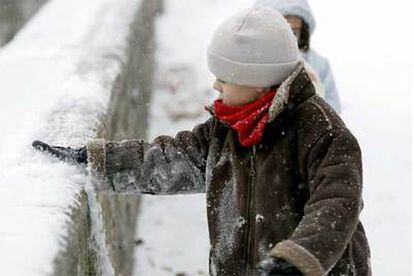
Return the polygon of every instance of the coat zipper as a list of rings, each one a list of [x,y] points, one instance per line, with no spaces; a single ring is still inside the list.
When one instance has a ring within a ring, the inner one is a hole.
[[[255,162],[256,150],[256,146],[252,146],[252,151],[250,157],[250,179],[248,187],[247,200],[247,214],[248,216],[247,221],[248,225],[247,232],[247,238],[246,261],[246,272],[248,276],[254,268],[254,263],[253,265],[254,258],[252,257],[253,253],[254,245],[254,239],[253,241],[254,236],[252,232],[254,232],[254,223],[255,223],[253,215],[254,205],[254,185],[256,174]]]

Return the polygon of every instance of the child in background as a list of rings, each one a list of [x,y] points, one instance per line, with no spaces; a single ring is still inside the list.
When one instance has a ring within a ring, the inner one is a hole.
[[[256,6],[262,6],[276,9],[285,16],[291,27],[297,39],[299,48],[304,59],[309,67],[307,69],[319,78],[313,82],[317,85],[321,84],[322,91],[319,93],[335,111],[339,114],[341,113],[341,106],[339,94],[337,90],[333,74],[328,60],[320,55],[320,54],[310,47],[310,40],[316,26],[315,20],[311,9],[307,1],[308,0],[256,0]]]

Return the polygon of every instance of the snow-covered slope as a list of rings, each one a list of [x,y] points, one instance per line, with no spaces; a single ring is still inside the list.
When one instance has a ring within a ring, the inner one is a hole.
[[[32,140],[39,139],[55,144],[78,146],[95,137],[100,116],[106,111],[112,89],[108,84],[114,81],[121,67],[122,55],[127,42],[126,38],[133,15],[139,1],[123,0],[76,0],[72,1],[51,0],[15,38],[7,47],[0,49],[0,228],[0,275],[51,275],[53,267],[53,259],[62,245],[62,238],[66,233],[67,212],[75,202],[75,196],[89,181],[82,172],[75,167],[58,162],[43,154],[35,153],[31,148]]]

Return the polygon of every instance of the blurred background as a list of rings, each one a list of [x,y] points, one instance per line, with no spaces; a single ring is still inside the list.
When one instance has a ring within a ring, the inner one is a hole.
[[[316,20],[316,30],[311,39],[311,46],[330,61],[342,106],[341,117],[357,138],[362,148],[364,172],[364,209],[361,216],[371,248],[373,276],[411,275],[412,257],[412,128],[411,107],[414,73],[413,69],[412,2],[402,0],[390,1],[358,0],[338,1],[309,0]],[[144,80],[152,84],[147,96],[140,95],[141,109],[148,108],[147,113],[134,118],[146,129],[141,135],[149,140],[161,134],[174,135],[178,130],[189,129],[209,116],[202,108],[218,95],[211,87],[214,80],[207,67],[206,49],[214,29],[226,18],[235,12],[255,4],[252,0],[223,1],[217,0],[164,0],[158,8],[151,36],[154,43],[142,55],[153,58],[153,67],[147,67],[154,75]],[[48,104],[43,107],[32,95],[53,84],[55,91],[66,85],[64,74],[41,82],[47,71],[36,71],[29,58],[16,54],[18,47],[21,54],[29,48],[33,56],[33,40],[40,47],[49,40],[37,40],[42,24],[33,25],[32,16],[39,22],[53,10],[51,6],[60,6],[57,0],[20,0],[0,0],[0,45],[5,45],[0,50],[0,124],[4,125],[0,143],[7,142],[7,146],[0,146],[3,163],[0,161],[0,190],[4,197],[2,205],[11,204],[5,198],[16,196],[9,185],[5,191],[5,181],[13,178],[17,185],[22,177],[31,178],[33,174],[21,174],[17,177],[7,177],[11,169],[26,161],[16,157],[16,163],[4,162],[12,153],[10,149],[18,148],[35,134],[22,134],[19,129],[30,128],[31,133],[38,133],[32,128],[37,117],[42,121],[43,115],[61,95],[51,91],[44,94]],[[140,196],[133,233],[134,246],[132,275],[208,275],[208,254],[209,246],[205,207],[205,195],[183,196]],[[105,0],[106,6],[94,0],[84,0],[89,8],[102,5],[94,20],[100,19],[98,26],[119,19],[105,15],[105,11],[129,0],[115,1]],[[79,3],[75,11],[67,2],[58,16],[48,18],[76,23],[78,14],[87,23],[87,14],[81,14],[82,1],[73,1]],[[0,247],[14,245],[6,237],[11,233],[1,230],[11,219],[11,213],[4,212],[0,214]],[[49,45],[49,50],[41,53],[48,59],[36,61],[40,67],[54,63],[53,54],[58,50]],[[43,275],[50,263],[33,264],[33,275]],[[95,27],[85,24],[78,28],[88,28],[88,35],[93,34]],[[127,79],[124,88],[137,79],[132,77]],[[95,60],[91,59],[86,70],[92,70]],[[117,36],[117,31],[110,29],[106,34]],[[131,20],[132,24],[145,24],[145,21]],[[19,63],[10,62],[15,56],[19,57]],[[110,37],[97,43],[110,43]],[[25,87],[33,87],[31,91],[23,92]],[[39,252],[50,249],[46,244]],[[7,271],[8,263],[0,265]],[[72,41],[64,47],[74,47]],[[133,134],[112,137],[125,138]],[[41,204],[43,197],[39,197],[37,204]],[[134,42],[135,50],[141,44]],[[9,252],[3,251],[0,256],[5,256]],[[103,38],[106,30],[100,30]],[[33,78],[34,70],[39,76]],[[14,116],[17,121],[9,122]],[[89,51],[92,56],[97,51]],[[71,132],[70,126],[64,130]],[[63,212],[69,207],[61,207]],[[85,40],[81,46],[89,43]],[[58,25],[53,30],[58,32]]]
[[[24,25],[37,11],[47,0],[0,0],[0,45],[4,45],[13,38],[13,37]]]

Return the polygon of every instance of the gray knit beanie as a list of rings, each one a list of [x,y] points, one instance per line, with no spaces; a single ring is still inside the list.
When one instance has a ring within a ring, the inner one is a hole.
[[[295,37],[289,25],[286,20],[280,13],[273,9],[264,7],[254,7],[242,11],[232,16],[219,26],[215,32],[208,48],[208,65],[212,73],[218,78],[229,83],[246,86],[264,87],[268,87],[282,83],[294,70],[300,60],[300,54]]]

